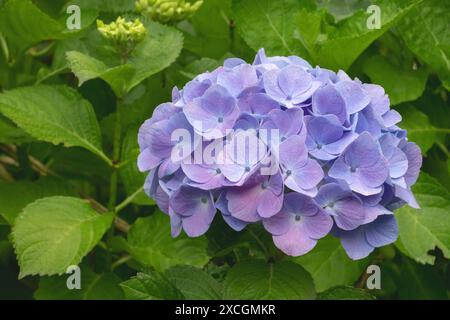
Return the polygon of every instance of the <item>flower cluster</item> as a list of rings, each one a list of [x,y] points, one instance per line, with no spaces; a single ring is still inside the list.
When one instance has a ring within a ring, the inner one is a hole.
[[[376,248],[396,241],[398,231],[393,211],[406,203],[413,207],[418,207],[410,187],[417,179],[422,161],[420,149],[406,138],[406,132],[397,126],[401,119],[400,113],[390,109],[389,100],[382,87],[352,79],[343,71],[335,72],[318,67],[314,68],[299,57],[267,57],[262,48],[251,65],[238,58],[227,59],[223,66],[213,71],[198,75],[181,90],[174,88],[172,102],[162,104],[156,108],[151,119],[147,120],[140,129],[138,138],[141,151],[138,160],[140,171],[150,171],[145,184],[146,193],[156,201],[160,209],[170,216],[172,236],[178,236],[183,229],[188,236],[195,237],[205,234],[218,211],[233,230],[241,231],[250,223],[261,223],[272,236],[276,246],[288,255],[298,256],[306,253],[314,247],[319,239],[330,233],[340,238],[343,246],[352,259],[364,258]],[[183,135],[175,134],[181,130]]]
[[[121,17],[117,17],[116,21],[106,24],[102,20],[97,20],[97,27],[100,33],[105,37],[117,43],[125,43],[132,42],[137,43],[142,41],[146,34],[146,30],[144,26],[141,21],[137,19],[133,22],[126,21],[126,19]]]
[[[178,22],[186,19],[192,16],[203,4],[203,0],[196,1],[191,3],[184,0],[140,0],[136,2],[136,7],[137,11],[149,17],[154,20],[165,23],[170,22]]]

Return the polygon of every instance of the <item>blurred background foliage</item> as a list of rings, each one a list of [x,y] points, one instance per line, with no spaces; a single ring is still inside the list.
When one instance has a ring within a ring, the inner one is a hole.
[[[437,0],[204,0],[199,9],[178,19],[139,16],[133,0],[0,0],[0,298],[5,299],[197,299],[244,298],[311,299],[447,299],[450,291],[450,177],[450,104],[450,2]],[[382,85],[390,96],[391,105],[404,117],[400,126],[408,130],[408,137],[422,148],[424,160],[421,176],[414,190],[421,207],[420,211],[405,207],[396,212],[400,234],[399,240],[393,245],[376,250],[370,257],[360,261],[350,261],[337,239],[330,237],[321,240],[313,251],[303,257],[289,258],[281,254],[257,225],[237,234],[217,218],[207,235],[193,240],[183,236],[174,240],[170,236],[168,220],[141,191],[145,176],[137,171],[137,130],[158,104],[170,99],[172,86],[181,87],[199,73],[216,68],[228,57],[240,57],[251,62],[257,50],[264,47],[268,55],[299,55],[315,65],[335,70],[342,69],[353,77]],[[110,23],[120,15],[128,19],[141,18],[148,32],[126,64],[121,64],[111,45],[96,29],[96,18]],[[68,265],[81,263],[83,290],[67,291],[65,271]],[[366,269],[371,263],[381,266],[381,290],[365,289]],[[77,4],[81,9],[81,30],[68,30],[66,7]],[[366,9],[373,3],[381,8],[381,29],[368,29]]]

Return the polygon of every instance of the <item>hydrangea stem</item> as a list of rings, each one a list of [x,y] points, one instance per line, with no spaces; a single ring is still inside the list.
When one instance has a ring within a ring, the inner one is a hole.
[[[122,99],[118,97],[117,102],[115,120],[115,124],[113,146],[113,165],[114,163],[113,171],[110,182],[110,191],[109,208],[112,212],[116,212],[115,207],[117,199],[118,177],[118,169],[116,166],[120,159],[121,135],[121,126],[120,111],[120,107],[122,103]]]

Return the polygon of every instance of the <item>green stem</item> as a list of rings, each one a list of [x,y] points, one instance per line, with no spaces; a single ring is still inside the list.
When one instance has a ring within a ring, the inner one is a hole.
[[[115,211],[118,212],[120,211],[133,201],[136,197],[137,196],[143,191],[143,187],[142,187],[128,197],[121,203],[117,206],[116,205]]]
[[[109,211],[116,213],[115,207],[117,199],[118,179],[118,170],[117,166],[116,166],[120,159],[121,139],[121,128],[120,107],[123,101],[118,97],[117,101],[115,121],[114,137],[113,144],[113,165],[114,163],[113,171],[110,182],[110,188]]]

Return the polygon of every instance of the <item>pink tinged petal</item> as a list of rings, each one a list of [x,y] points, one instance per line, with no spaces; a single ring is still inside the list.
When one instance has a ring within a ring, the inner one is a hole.
[[[315,239],[319,239],[327,235],[330,231],[333,225],[333,221],[331,217],[323,211],[319,211],[316,215],[310,216],[300,217],[304,227],[303,228],[310,238]]]
[[[318,241],[310,238],[305,231],[304,228],[294,225],[292,225],[286,233],[277,236],[273,236],[273,241],[277,248],[278,248],[286,254],[290,256],[299,256],[305,254],[313,249]]]
[[[301,166],[305,165],[305,164],[308,159],[308,152],[305,144],[300,136],[291,136],[281,143],[279,149],[280,157],[280,162],[287,167],[294,165]]]
[[[291,218],[292,218],[291,214],[289,214],[283,211],[282,211],[277,214],[267,219],[264,219],[263,222],[265,229],[273,235],[281,235],[286,233],[289,229],[291,225]]]
[[[398,228],[396,220],[393,215],[383,215],[370,224],[365,226],[365,236],[368,243],[374,247],[379,247],[387,245],[396,241],[398,236]]]
[[[278,213],[281,209],[283,204],[283,195],[281,194],[277,195],[272,193],[271,191],[267,190],[260,197],[257,209],[259,215],[263,218],[268,218],[273,216]]]
[[[187,217],[183,217],[182,220],[183,229],[189,237],[197,237],[203,235],[209,228],[213,220],[216,213],[216,210],[213,204],[211,199],[208,204],[203,204],[196,213],[192,215]]]
[[[343,98],[346,104],[346,108],[349,115],[360,111],[366,107],[370,102],[370,98],[368,94],[364,91],[360,84],[353,81],[342,81],[335,84],[336,88],[339,92]]]
[[[288,97],[293,98],[298,95],[303,93],[308,90],[311,86],[312,82],[312,76],[301,68],[302,67],[294,65],[290,65],[285,67],[279,72],[278,79],[278,84],[281,89],[287,98]]]
[[[200,164],[189,164],[182,162],[181,166],[184,172],[188,178],[198,183],[205,183],[209,181],[216,176],[216,169],[211,166],[204,165]]]
[[[169,213],[169,196],[159,185],[156,190],[155,199],[157,205],[161,211],[167,214]]]
[[[316,160],[308,159],[306,163],[302,167],[294,165],[290,167],[285,167],[291,172],[285,171],[286,178],[285,183],[288,187],[298,192],[303,193],[303,190],[309,190],[315,188],[324,177],[324,173],[321,167]]]
[[[257,85],[258,79],[256,72],[253,66],[246,64],[240,64],[231,70],[227,70],[220,73],[217,78],[217,84],[222,86],[226,88],[232,95],[236,97],[241,94],[243,90],[249,87]]]
[[[366,218],[366,214],[363,206],[357,199],[348,198],[336,202],[332,209],[337,215],[333,216],[338,227],[344,230],[352,230],[363,224]]]
[[[264,88],[267,94],[274,99],[278,101],[283,100],[285,99],[285,95],[283,91],[281,90],[278,84],[278,78],[279,70],[275,69],[265,72],[263,76],[263,80]]]
[[[264,115],[269,113],[270,111],[275,110],[280,108],[279,104],[271,98],[266,94],[262,93],[258,93],[254,94],[251,94],[245,97],[240,99],[238,105],[241,112],[247,112],[253,114],[257,114]]]
[[[337,116],[341,123],[345,123],[348,117],[345,106],[345,102],[340,93],[336,90],[334,86],[329,84],[317,90],[314,94],[312,100],[312,109],[314,113],[323,115],[332,114]]]
[[[162,163],[159,168],[158,173],[159,178],[162,178],[170,175],[176,172],[180,167],[180,163],[173,163],[170,158],[162,162]]]
[[[342,232],[340,236],[342,245],[344,248],[348,256],[353,260],[358,260],[367,257],[370,253],[374,251],[374,247],[372,246],[366,241],[365,236],[364,230],[362,227],[355,230],[350,231],[346,232]]]
[[[262,220],[258,214],[257,210],[260,199],[261,194],[259,185],[251,188],[247,188],[243,187],[234,189],[227,192],[226,197],[228,201],[228,209],[232,216],[243,221],[248,222],[256,222]]]
[[[158,157],[154,156],[148,148],[146,148],[139,154],[138,159],[138,167],[141,172],[145,172],[150,170],[154,168],[159,165],[162,161],[163,160]]]
[[[365,196],[367,196],[374,195],[380,193],[383,189],[381,184],[379,187],[370,187],[363,183],[360,179],[356,178],[353,178],[350,187],[353,191]]]

